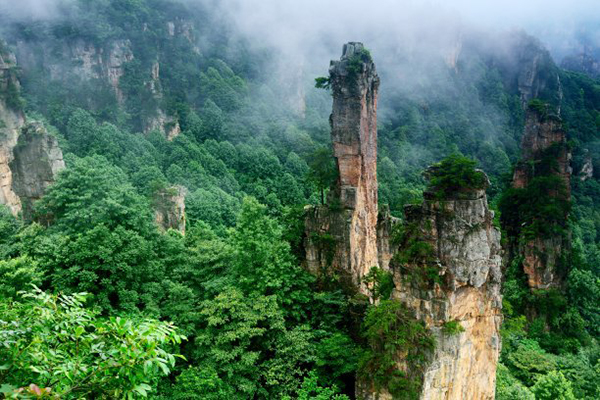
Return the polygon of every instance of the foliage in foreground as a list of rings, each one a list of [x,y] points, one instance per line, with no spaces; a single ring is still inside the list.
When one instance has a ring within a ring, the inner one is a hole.
[[[24,293],[22,302],[0,302],[0,363],[0,379],[3,383],[0,389],[8,398],[28,398],[28,395],[66,399],[95,398],[101,399],[134,398],[144,397],[155,388],[158,377],[169,375],[174,366],[177,355],[172,352],[172,345],[179,345],[185,337],[177,333],[175,327],[169,323],[146,319],[132,319],[117,317],[102,318],[98,312],[84,307],[85,293],[70,295],[52,295],[36,288],[32,292]]]

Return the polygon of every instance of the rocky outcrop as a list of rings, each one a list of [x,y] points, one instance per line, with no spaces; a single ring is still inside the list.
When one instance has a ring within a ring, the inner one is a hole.
[[[329,194],[327,205],[306,208],[305,266],[316,275],[323,274],[334,269],[338,277],[347,278],[341,283],[352,292],[368,296],[372,304],[377,302],[364,278],[376,266],[392,275],[395,284],[390,298],[404,305],[417,321],[421,321],[438,343],[431,355],[423,349],[423,367],[409,372],[411,362],[403,352],[398,352],[396,368],[422,383],[418,393],[421,399],[494,399],[496,368],[500,347],[501,298],[500,294],[501,262],[500,232],[492,224],[493,212],[489,210],[484,188],[464,190],[454,196],[441,199],[432,192],[427,194],[423,205],[407,207],[400,246],[392,237],[398,221],[390,216],[386,208],[378,209],[376,168],[377,146],[376,117],[378,78],[370,57],[359,42],[345,45],[341,61],[331,63],[329,83],[333,92],[333,112],[330,118],[332,130],[333,153],[339,178]],[[387,387],[379,387],[367,373],[357,378],[357,399],[392,399]]]
[[[165,133],[167,140],[171,141],[181,133],[181,129],[178,121],[174,118],[166,114],[161,108],[157,108],[154,115],[147,117],[143,123],[143,130],[145,134],[153,131],[157,131]],[[155,61],[152,66],[151,75],[151,79],[147,84],[154,100],[155,104],[160,104],[164,99],[163,93],[160,81],[160,65],[159,61]]]
[[[81,37],[73,40],[65,40],[47,45],[42,39],[34,40],[17,40],[16,45],[16,53],[19,64],[26,75],[34,76],[41,74],[48,75],[51,81],[58,81],[67,88],[72,88],[80,97],[79,101],[84,100],[88,109],[95,109],[107,106],[103,102],[112,104],[116,101],[120,107],[128,108],[127,83],[122,78],[132,77],[143,80],[135,90],[144,90],[145,98],[144,111],[134,123],[136,128],[146,133],[157,130],[163,133],[170,141],[180,133],[179,121],[175,117],[168,114],[164,107],[164,95],[160,80],[160,63],[158,58],[152,63],[136,59],[135,48],[129,39],[111,39],[101,44],[86,38]],[[166,26],[177,36],[183,36],[190,42],[194,40],[192,24],[178,21]],[[91,96],[84,93],[101,91],[103,96]],[[108,95],[111,91],[115,101]],[[129,64],[132,68],[128,69]]]
[[[40,122],[30,122],[23,128],[17,144],[13,150],[14,158],[10,164],[13,175],[13,190],[19,197],[21,201],[23,217],[27,220],[31,219],[33,212],[33,204],[45,194],[46,190],[54,181],[59,171],[65,168],[62,152],[55,137],[49,134]]]
[[[565,202],[570,202],[570,183],[572,171],[570,165],[571,155],[567,142],[566,135],[559,117],[551,114],[547,108],[542,108],[539,104],[537,108],[529,107],[522,142],[522,158],[515,168],[513,179],[513,188],[527,190],[538,177],[536,186],[540,184],[539,178],[559,177],[562,183],[558,188],[554,185],[546,187],[544,195]],[[563,229],[551,229],[551,233],[539,234],[534,237],[527,236],[510,242],[517,249],[512,249],[513,257],[519,255],[522,259],[523,270],[528,278],[528,284],[531,289],[545,289],[561,286],[565,273],[561,265],[561,259],[570,247],[570,239]],[[566,213],[561,216],[557,216],[565,223],[568,217]]]
[[[390,265],[395,287],[391,295],[406,306],[418,320],[424,323],[435,340],[435,347],[432,352],[422,351],[423,360],[419,367],[410,364],[401,353],[397,355],[397,369],[421,384],[419,399],[494,399],[496,370],[501,345],[499,331],[502,318],[501,313],[502,298],[500,294],[502,253],[499,230],[492,223],[494,215],[489,209],[484,189],[472,189],[441,198],[434,190],[425,193],[423,204],[406,206],[400,241]],[[375,390],[368,382],[361,382],[361,399],[384,400],[395,398],[385,389]]]
[[[593,160],[587,149],[586,152],[584,162],[579,173],[579,178],[581,181],[585,181],[594,177],[594,173]]]
[[[17,142],[20,131],[25,122],[25,117],[19,106],[19,83],[16,72],[16,61],[14,57],[6,51],[2,51],[2,44],[0,41],[0,203],[8,207],[12,213],[17,214],[21,209],[21,202],[18,196],[13,189],[13,174],[9,164],[13,161],[13,149]]]
[[[536,166],[545,167],[542,162],[543,158],[550,156],[552,157],[553,169],[553,174],[561,177],[568,193],[570,190],[570,184],[571,170],[570,166],[571,154],[568,148],[567,143],[566,134],[562,126],[562,121],[558,116],[550,114],[548,110],[537,110],[530,107],[527,112],[524,133],[522,138],[521,149],[522,153],[521,160],[516,166],[513,178],[513,187],[518,188],[523,188],[527,186],[531,180],[541,172],[546,171],[536,171]]]
[[[511,92],[519,95],[523,107],[526,108],[528,102],[535,98],[542,98],[558,110],[562,97],[562,91],[557,67],[548,51],[539,40],[521,31],[516,31],[505,35],[501,35],[495,38],[490,37],[485,42],[487,48],[480,48],[481,54],[490,53],[489,66],[498,69],[504,81],[504,86]],[[495,41],[495,45],[489,45]]]
[[[166,231],[170,229],[176,230],[185,235],[186,226],[185,203],[185,197],[187,193],[186,187],[178,186],[171,187],[161,190],[155,193],[153,201],[155,213],[155,222],[162,231]]]
[[[26,74],[31,74],[40,69],[48,73],[50,79],[72,84],[73,81],[86,82],[94,80],[99,80],[109,85],[120,104],[124,101],[123,93],[119,85],[120,78],[125,74],[125,65],[134,59],[130,40],[117,39],[104,46],[99,46],[82,39],[72,41],[64,41],[59,50],[24,41],[18,41],[16,45],[16,54],[20,65]],[[55,54],[60,51],[61,57],[57,58]]]
[[[33,202],[41,197],[49,185],[53,182],[58,171],[64,168],[62,153],[55,138],[47,133],[41,124],[36,122],[26,123],[25,117],[20,108],[19,82],[16,73],[16,59],[6,52],[0,51],[0,204],[6,205],[16,216],[20,211],[27,220],[31,217]]]
[[[424,322],[435,338],[436,347],[424,369],[420,399],[494,399],[496,368],[500,350],[501,297],[500,292],[502,258],[499,230],[493,226],[493,212],[489,210],[484,190],[473,190],[455,198],[445,198],[441,200],[429,193],[421,206],[407,206],[403,237],[397,254],[392,262],[395,286],[392,297],[398,299],[414,312],[417,319]],[[415,257],[415,247],[427,249],[426,253]]]
[[[332,268],[339,271],[353,284],[365,290],[360,280],[369,272],[370,268],[379,265],[377,229],[378,216],[376,162],[377,152],[377,95],[379,84],[379,78],[370,55],[361,43],[349,43],[344,45],[342,57],[339,61],[332,61],[329,70],[329,82],[333,95],[333,109],[330,119],[333,150],[338,176],[337,181],[330,193],[327,206],[313,208],[308,210],[306,223],[307,239],[305,243],[308,269],[315,272]]]
[[[582,51],[576,54],[565,57],[561,63],[562,68],[573,71],[583,73],[595,79],[600,78],[600,61],[594,54],[593,49],[588,46],[584,46]]]

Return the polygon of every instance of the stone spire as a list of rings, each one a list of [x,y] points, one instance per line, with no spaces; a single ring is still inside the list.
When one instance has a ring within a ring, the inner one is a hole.
[[[543,108],[540,104],[537,109],[531,106],[528,107],[522,143],[522,158],[515,168],[513,179],[513,188],[518,189],[527,189],[537,179],[536,188],[540,185],[540,179],[559,177],[562,182],[562,187],[547,183],[543,185],[547,195],[556,202],[568,204],[571,198],[570,190],[571,172],[570,161],[571,155],[560,117],[551,114],[548,107]],[[528,284],[531,289],[545,289],[561,286],[566,274],[566,267],[561,265],[561,259],[570,248],[570,240],[566,224],[568,217],[568,212],[566,208],[563,215],[553,215],[553,219],[559,217],[564,226],[556,226],[552,234],[540,234],[517,242],[514,237],[511,246],[511,252],[520,255],[523,259],[522,263],[523,269],[528,279]]]
[[[330,119],[333,150],[338,176],[335,186],[330,194],[328,207],[316,207],[310,210],[307,219],[307,267],[314,272],[332,266],[343,273],[355,285],[360,285],[361,278],[366,275],[371,267],[379,265],[377,229],[378,216],[376,163],[377,159],[377,95],[379,84],[379,78],[370,54],[361,43],[352,42],[344,45],[342,57],[339,61],[332,61],[329,70],[329,81],[333,94],[333,109]],[[316,235],[327,235],[333,242],[326,256],[323,247]]]
[[[330,119],[334,155],[338,171],[338,181],[333,195],[337,197],[342,207],[353,212],[349,232],[351,258],[347,267],[355,279],[365,275],[371,267],[377,265],[377,219],[378,213],[376,164],[377,160],[377,95],[379,84],[379,78],[370,54],[361,43],[349,43],[344,46],[341,61],[332,61],[330,68],[330,81],[333,94],[333,109]]]

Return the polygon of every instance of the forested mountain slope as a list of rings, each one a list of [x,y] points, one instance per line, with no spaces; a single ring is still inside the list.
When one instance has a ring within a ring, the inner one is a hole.
[[[395,363],[374,351],[380,322],[393,315],[411,322],[416,317],[393,302],[422,285],[439,285],[437,276],[416,276],[410,289],[380,270],[357,284],[378,289],[357,294],[336,270],[316,275],[305,268],[308,241],[320,248],[323,265],[330,263],[334,238],[327,234],[310,236],[305,213],[326,204],[332,211],[347,205],[334,201],[338,176],[329,125],[332,94],[327,75],[321,59],[295,63],[277,49],[253,44],[213,3],[169,0],[79,0],[61,3],[56,16],[41,18],[0,17],[0,278],[0,392],[8,397],[207,399],[356,398],[356,389],[375,362],[383,386],[396,382],[395,398],[418,398],[420,391],[406,384]],[[428,214],[447,201],[463,201],[455,194],[485,187],[470,180],[480,167],[490,179],[487,197],[491,208],[472,232],[502,232],[502,249],[490,250],[490,259],[502,253],[501,284],[503,324],[495,393],[497,399],[593,399],[600,396],[598,335],[600,327],[600,80],[558,67],[539,41],[523,32],[488,34],[467,31],[431,53],[403,46],[402,42],[374,43],[369,56],[377,64],[380,86],[376,157],[378,218],[385,212],[392,241],[406,268],[425,268],[431,252],[422,244],[432,228],[425,220],[464,227],[446,215]],[[544,255],[555,250],[557,280],[548,285],[530,285],[527,265],[550,265]],[[550,119],[564,135],[543,148],[526,149],[527,139]],[[454,320],[443,326],[445,337],[472,334]],[[429,338],[416,321],[410,339],[427,349]],[[444,159],[448,174],[422,176],[427,167]],[[560,245],[541,252],[537,241],[560,236]],[[526,184],[518,186],[515,171],[526,171]],[[559,174],[569,175],[568,188],[555,183]],[[327,58],[337,59],[341,43],[336,43]],[[415,212],[426,215],[415,223]]]

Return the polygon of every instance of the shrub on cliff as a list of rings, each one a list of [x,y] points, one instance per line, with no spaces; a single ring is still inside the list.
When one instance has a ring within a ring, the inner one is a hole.
[[[455,196],[466,191],[486,189],[487,181],[485,174],[475,168],[477,162],[459,154],[452,154],[440,162],[431,166],[424,175],[429,179],[429,190],[435,193],[435,197],[442,198]]]
[[[422,321],[418,321],[405,306],[397,300],[383,300],[377,305],[371,306],[367,311],[361,332],[367,343],[368,347],[359,365],[359,376],[368,377],[373,380],[376,390],[387,389],[396,399],[418,399],[422,383],[421,377],[427,358],[427,354],[435,349],[435,341]],[[407,365],[406,371],[398,369],[397,354],[406,354],[405,358]]]

